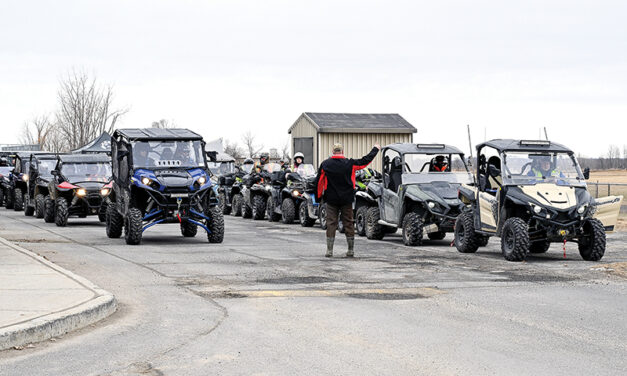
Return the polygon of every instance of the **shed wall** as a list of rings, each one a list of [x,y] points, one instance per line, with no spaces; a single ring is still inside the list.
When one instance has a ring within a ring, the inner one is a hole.
[[[317,160],[314,161],[317,168],[323,160],[329,157],[332,153],[332,148],[334,143],[339,142],[344,146],[345,156],[348,158],[360,158],[369,152],[375,143],[379,143],[382,147],[394,143],[411,143],[413,139],[413,134],[390,133],[319,133],[316,140],[314,140],[314,150],[317,150]],[[381,169],[381,158],[379,154],[372,163],[370,167],[380,171]]]

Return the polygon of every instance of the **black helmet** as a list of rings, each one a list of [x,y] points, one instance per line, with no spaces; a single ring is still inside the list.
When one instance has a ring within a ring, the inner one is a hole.
[[[254,164],[254,160],[250,158],[246,158],[243,163],[244,164]]]
[[[265,152],[260,154],[260,163],[263,164],[267,163],[269,159],[269,153],[268,153]]]

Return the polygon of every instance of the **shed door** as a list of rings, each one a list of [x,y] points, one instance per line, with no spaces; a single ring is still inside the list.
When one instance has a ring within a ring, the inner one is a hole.
[[[294,154],[298,152],[303,153],[304,157],[304,163],[312,164],[314,163],[313,156],[313,137],[305,137],[301,138],[293,138],[293,148]]]

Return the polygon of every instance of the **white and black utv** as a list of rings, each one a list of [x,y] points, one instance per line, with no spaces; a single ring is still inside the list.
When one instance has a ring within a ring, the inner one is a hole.
[[[424,233],[432,240],[442,240],[447,232],[453,232],[454,224],[464,205],[458,197],[458,188],[463,184],[472,184],[472,176],[468,170],[462,151],[452,146],[441,144],[422,144],[400,143],[383,147],[382,158],[383,179],[370,182],[367,187],[366,195],[362,194],[357,196],[361,203],[357,211],[366,205],[365,231],[368,239],[382,239],[386,232],[395,232],[397,228],[402,227],[403,243],[412,246],[421,245]]]
[[[586,260],[597,261],[603,257],[606,246],[606,232],[614,230],[623,196],[613,196],[594,199],[587,190],[586,181],[589,171],[582,173],[573,151],[557,143],[541,140],[526,140],[496,139],[477,145],[477,186],[464,186],[460,188],[460,197],[467,206],[463,214],[458,217],[455,230],[455,245],[460,252],[467,253],[476,252],[479,240],[487,236],[501,237],[501,250],[505,259],[511,261],[522,261],[531,253],[546,253],[552,242],[563,243],[567,241],[577,242],[581,257]]]
[[[111,203],[107,212],[107,235],[112,238],[120,237],[124,228],[125,243],[135,245],[141,243],[143,232],[152,226],[163,223],[179,223],[183,237],[194,237],[199,226],[208,233],[208,241],[212,243],[222,243],[224,235],[224,218],[219,206],[217,186],[211,182],[202,136],[186,129],[167,129],[147,128],[145,129],[119,129],[114,132],[112,140],[113,191],[110,199]]]

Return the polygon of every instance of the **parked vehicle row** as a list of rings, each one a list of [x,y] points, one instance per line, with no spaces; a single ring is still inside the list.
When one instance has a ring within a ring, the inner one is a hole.
[[[442,144],[391,144],[382,149],[381,174],[365,169],[356,176],[355,227],[359,235],[378,240],[401,229],[404,245],[420,246],[425,236],[431,240],[443,240],[447,233],[454,233],[454,243],[459,252],[471,253],[488,244],[490,237],[500,237],[502,255],[508,261],[522,261],[531,253],[545,253],[552,243],[577,242],[582,259],[596,261],[603,257],[606,246],[606,234],[615,228],[623,196],[613,196],[595,199],[587,192],[585,180],[590,172],[582,172],[573,152],[562,145],[548,141],[494,140],[477,146],[477,164],[474,176],[463,152],[454,146]],[[315,191],[315,168],[311,165],[302,165],[294,172],[276,169],[278,165],[268,165],[262,173],[254,171],[251,160],[220,181],[220,191],[233,193],[230,214],[246,218],[263,219],[264,207],[267,219],[288,224],[298,220],[303,227],[313,226],[317,219],[325,229],[324,202],[317,202]]]

